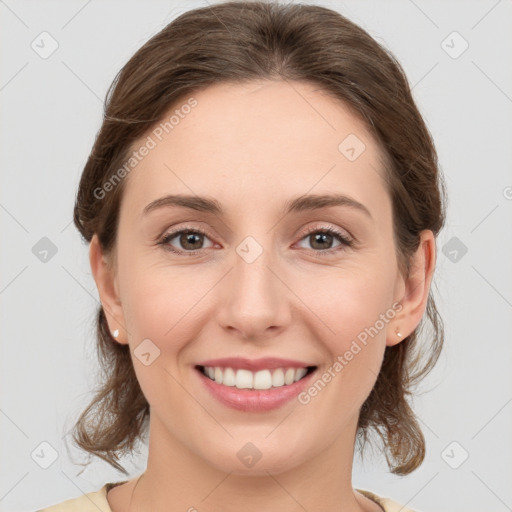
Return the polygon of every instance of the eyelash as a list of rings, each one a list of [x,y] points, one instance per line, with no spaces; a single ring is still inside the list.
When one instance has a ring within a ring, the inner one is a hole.
[[[300,239],[301,241],[308,236],[314,233],[321,233],[335,236],[342,244],[336,248],[321,250],[310,249],[320,257],[331,257],[338,251],[353,247],[354,241],[346,236],[341,232],[334,228],[330,227],[313,227],[307,229],[305,233],[303,233]],[[177,250],[167,244],[178,235],[185,233],[203,235],[209,237],[211,236],[206,232],[193,228],[184,227],[178,230],[165,234],[158,243],[158,245],[162,245],[165,250],[181,255],[194,256],[200,254],[203,249],[192,251],[183,251]]]

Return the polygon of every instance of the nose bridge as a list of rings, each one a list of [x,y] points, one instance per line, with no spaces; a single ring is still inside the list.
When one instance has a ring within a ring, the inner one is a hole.
[[[230,278],[226,283],[223,304],[219,305],[220,312],[220,320],[224,328],[236,329],[244,338],[263,336],[267,330],[272,331],[283,327],[288,320],[289,306],[287,302],[284,284],[278,279],[273,248],[268,246],[271,242],[273,236],[252,236],[248,235],[234,248],[233,261],[233,267],[230,273]]]
[[[256,298],[260,298],[268,302],[274,293],[272,281],[275,277],[270,270],[273,264],[273,248],[269,246],[271,237],[266,237],[265,242],[260,235],[259,242],[255,237],[248,235],[235,249],[236,255],[234,259],[234,277],[237,290],[241,295],[241,298],[247,296],[252,299]]]

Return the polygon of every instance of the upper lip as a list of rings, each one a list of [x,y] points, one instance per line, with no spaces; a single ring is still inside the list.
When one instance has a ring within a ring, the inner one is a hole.
[[[234,369],[245,369],[253,372],[266,369],[289,368],[307,368],[314,365],[295,360],[272,357],[267,357],[253,360],[244,358],[232,357],[227,358],[223,358],[207,360],[197,364],[198,366],[215,367],[230,367]]]

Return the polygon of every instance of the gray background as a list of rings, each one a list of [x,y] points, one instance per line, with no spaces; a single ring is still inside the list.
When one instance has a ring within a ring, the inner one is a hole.
[[[101,121],[102,101],[115,73],[146,40],[183,11],[208,4],[204,1],[73,1],[64,2],[0,0],[0,99],[2,116],[0,213],[2,236],[0,289],[1,367],[1,438],[0,511],[29,511],[98,489],[106,482],[124,478],[102,461],[95,461],[79,477],[81,452],[65,443],[74,420],[88,403],[95,380],[93,317],[98,297],[88,264],[88,251],[71,222],[74,197],[79,177]],[[438,265],[435,278],[437,303],[446,324],[446,351],[414,402],[427,439],[427,457],[421,468],[403,479],[390,474],[378,449],[363,462],[355,460],[353,486],[383,494],[419,511],[512,511],[512,390],[510,333],[512,313],[512,175],[511,170],[512,114],[512,1],[357,1],[314,2],[340,11],[372,34],[399,58],[414,88],[413,93],[435,139],[450,194],[447,226],[438,239]],[[140,474],[144,467],[145,453],[125,462],[132,475]],[[39,35],[46,30],[59,45],[53,54],[42,59],[41,52],[51,50],[52,39]],[[40,253],[49,243],[41,238],[47,237],[58,252]],[[45,470],[42,466],[52,463],[52,448],[58,458]]]

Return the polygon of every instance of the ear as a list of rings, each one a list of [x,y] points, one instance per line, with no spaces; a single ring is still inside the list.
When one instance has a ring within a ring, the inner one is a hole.
[[[109,265],[107,257],[103,255],[102,250],[97,235],[94,234],[90,243],[89,259],[92,272],[98,291],[104,312],[107,318],[108,325],[113,339],[121,344],[126,344],[128,343],[122,307],[119,296],[116,273],[115,274],[114,265]],[[118,333],[117,337],[113,334],[117,329]]]
[[[423,230],[420,234],[420,240],[418,248],[411,258],[409,276],[405,279],[400,275],[397,281],[395,300],[401,304],[402,308],[389,325],[389,332],[386,343],[387,346],[394,346],[411,334],[420,323],[427,305],[431,282],[434,273],[436,258],[436,251],[435,238],[431,230]],[[397,336],[396,331],[400,332],[401,336]]]

